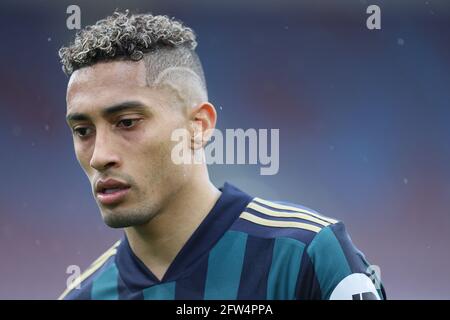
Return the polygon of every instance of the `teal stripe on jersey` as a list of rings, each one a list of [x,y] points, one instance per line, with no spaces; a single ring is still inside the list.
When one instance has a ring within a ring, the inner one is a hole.
[[[91,295],[92,300],[118,300],[118,270],[116,265],[117,264],[113,263],[105,269],[97,278],[93,280]]]
[[[233,300],[237,298],[246,247],[247,237],[246,233],[234,231],[227,231],[224,235],[211,251],[209,254],[207,276],[205,286],[204,300],[215,300],[220,299],[229,300]]]
[[[318,233],[308,247],[307,252],[310,257],[313,264],[316,276],[317,276],[322,294],[322,299],[328,299],[334,289],[342,279],[351,274],[351,270],[344,253],[339,243],[332,230],[328,226]]]
[[[175,296],[175,282],[169,282],[162,284],[153,286],[149,288],[143,290],[143,295],[145,300],[174,300]]]
[[[268,278],[267,291],[267,300],[291,300],[295,299],[295,290],[302,257],[305,246],[302,242],[289,238],[277,238],[275,240],[272,258],[272,262]]]

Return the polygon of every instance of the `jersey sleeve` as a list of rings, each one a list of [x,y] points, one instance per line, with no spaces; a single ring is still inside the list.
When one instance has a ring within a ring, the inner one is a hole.
[[[370,265],[362,252],[358,250],[352,242],[342,221],[324,228],[315,236],[306,249],[306,259],[309,265],[310,273],[315,280],[308,282],[316,284],[309,289],[310,295],[319,299],[328,300],[380,300],[386,298],[385,291],[380,279],[380,274],[378,266]]]

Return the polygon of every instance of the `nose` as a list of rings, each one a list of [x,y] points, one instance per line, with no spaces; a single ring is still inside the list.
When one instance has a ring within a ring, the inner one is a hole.
[[[94,151],[91,158],[90,162],[90,166],[95,169],[99,171],[103,171],[111,167],[119,166],[120,162],[119,156],[115,150],[112,140],[108,138],[108,133],[102,133],[98,130],[96,133],[96,138],[94,147]]]

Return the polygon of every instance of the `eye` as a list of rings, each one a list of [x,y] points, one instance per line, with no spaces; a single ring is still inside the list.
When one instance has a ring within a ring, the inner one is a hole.
[[[88,127],[77,127],[73,129],[73,133],[79,137],[83,138],[88,136],[92,131],[92,129]]]
[[[135,126],[136,123],[142,119],[123,119],[118,122],[118,127],[126,128],[130,128],[134,126]]]

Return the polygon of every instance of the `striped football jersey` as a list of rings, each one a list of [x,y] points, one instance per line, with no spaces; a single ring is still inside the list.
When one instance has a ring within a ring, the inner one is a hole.
[[[296,204],[271,201],[251,196],[226,182],[221,189],[222,194],[212,209],[179,252],[162,279],[158,279],[133,252],[125,236],[102,255],[75,281],[65,291],[59,299],[144,299],[233,300],[237,299],[260,300],[347,299],[353,300],[385,299],[385,292],[375,268],[369,264],[364,255],[352,242],[343,223]]]

